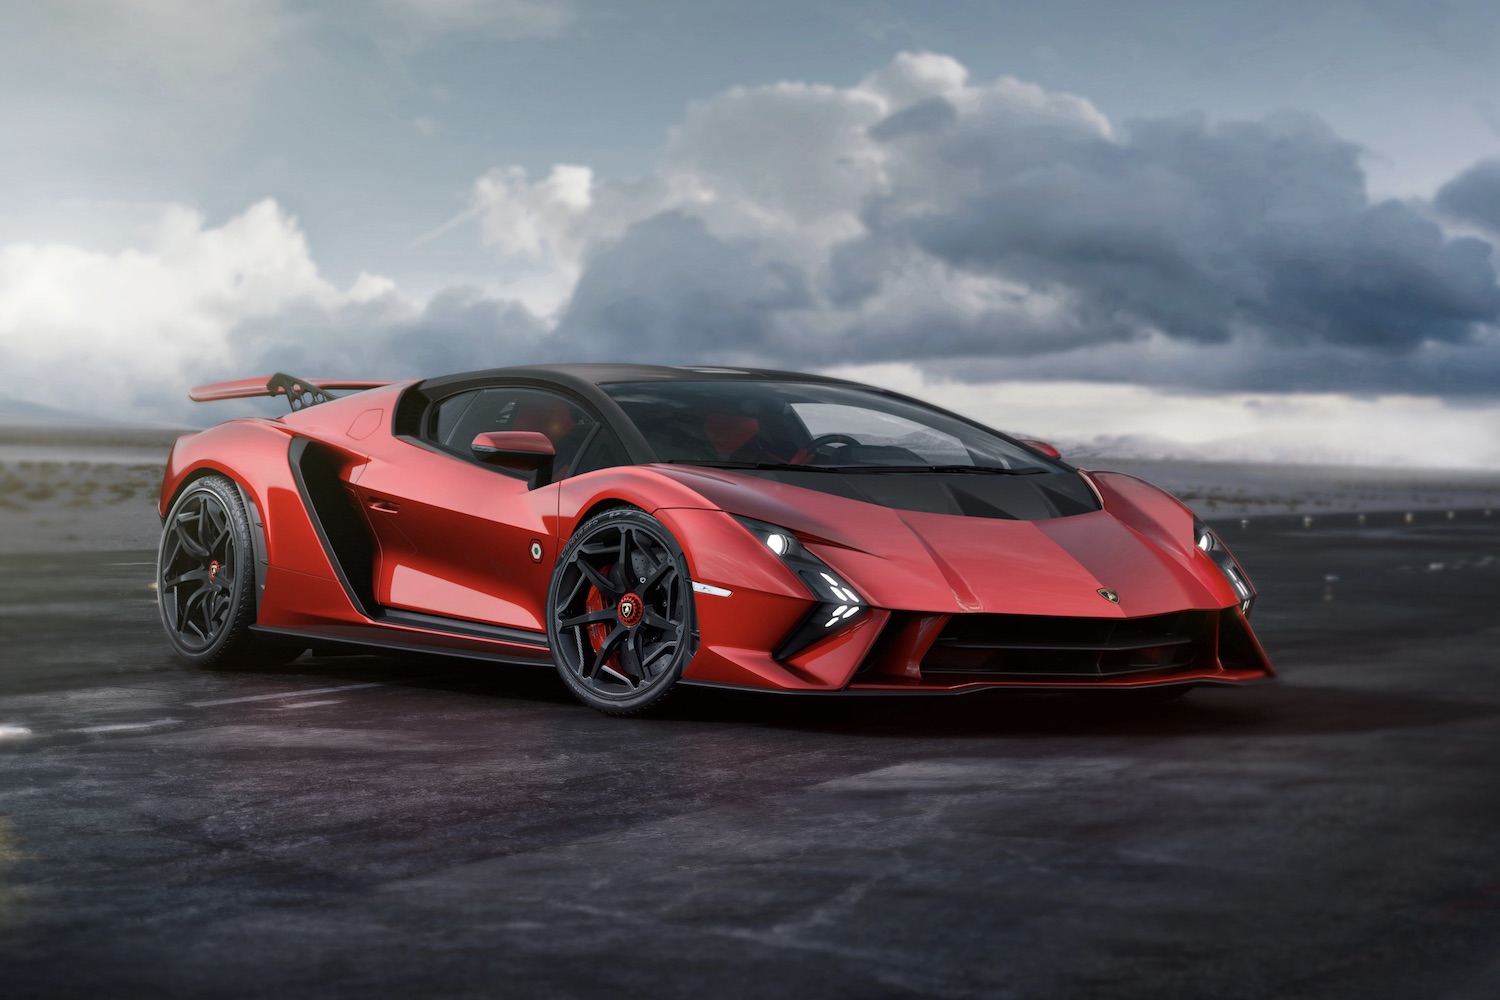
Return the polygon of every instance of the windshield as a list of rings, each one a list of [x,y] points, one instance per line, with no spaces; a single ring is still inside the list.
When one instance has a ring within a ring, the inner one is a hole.
[[[1059,467],[998,435],[927,407],[860,387],[811,383],[716,380],[605,384],[600,387],[618,403],[647,440],[661,461],[750,468],[792,467],[856,471],[916,471],[1034,473],[1060,471]]]

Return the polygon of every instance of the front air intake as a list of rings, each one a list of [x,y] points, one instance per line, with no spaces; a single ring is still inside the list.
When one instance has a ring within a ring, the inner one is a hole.
[[[1012,615],[955,615],[921,660],[921,675],[930,682],[940,675],[961,675],[967,679],[1046,679],[1081,681],[1138,675],[1160,675],[1213,665],[1217,611],[1188,611],[1137,619],[1099,619]]]

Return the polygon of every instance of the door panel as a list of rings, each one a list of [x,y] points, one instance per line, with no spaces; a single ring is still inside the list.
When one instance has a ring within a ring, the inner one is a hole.
[[[477,433],[531,431],[545,434],[556,448],[555,477],[565,477],[582,447],[597,436],[598,421],[577,404],[561,395],[534,387],[498,385],[465,391],[437,401],[422,420],[423,441],[391,437],[360,473],[354,488],[377,543],[373,571],[373,591],[378,605],[543,632],[546,594],[555,557],[559,490],[556,484],[530,489],[531,477],[481,463],[469,447]]]
[[[554,558],[558,489],[554,484],[532,491],[525,480],[411,443],[397,441],[396,454],[372,458],[354,485],[377,542],[374,571],[374,595],[379,605],[524,629],[543,631],[545,597]],[[533,559],[532,542],[541,545],[541,559]]]

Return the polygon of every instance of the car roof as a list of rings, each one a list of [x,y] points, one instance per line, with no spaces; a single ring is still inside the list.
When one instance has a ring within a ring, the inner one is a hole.
[[[427,379],[420,384],[428,391],[514,379],[529,381],[551,381],[577,387],[580,382],[595,386],[625,382],[674,381],[781,381],[834,384],[855,384],[839,379],[806,373],[769,369],[721,366],[685,366],[681,367],[620,363],[579,363],[505,367],[461,373]]]

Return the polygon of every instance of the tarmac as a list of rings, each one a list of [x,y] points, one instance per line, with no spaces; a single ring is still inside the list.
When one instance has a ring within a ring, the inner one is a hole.
[[[1252,621],[1283,677],[1271,686],[1209,690],[1155,708],[1061,697],[807,698],[682,691],[657,718],[613,720],[575,704],[549,671],[371,657],[302,659],[275,669],[205,672],[173,659],[158,628],[149,550],[0,555],[0,995],[7,997],[938,997],[1495,998],[1500,985],[1500,510],[1231,519],[1217,524],[1261,591]]]

